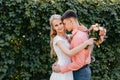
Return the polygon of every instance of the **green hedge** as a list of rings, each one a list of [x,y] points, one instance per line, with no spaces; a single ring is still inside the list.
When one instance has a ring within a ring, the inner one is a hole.
[[[50,31],[49,18],[51,15],[56,13],[59,14],[63,14],[64,11],[68,9],[72,9],[76,11],[77,11],[79,18],[79,22],[83,23],[84,25],[88,27],[93,24],[98,23],[99,23],[104,27],[107,29],[107,34],[106,39],[99,49],[95,45],[95,47],[92,55],[95,56],[96,60],[95,62],[91,63],[92,75],[92,79],[90,80],[118,80],[120,77],[120,57],[119,59],[120,53],[120,2],[116,0],[108,0],[104,1],[95,0],[97,1],[91,0],[83,0],[85,1],[75,0],[36,0],[36,2],[33,0],[0,0],[0,32],[0,80],[49,80],[49,77],[52,71],[51,68],[52,64],[54,61],[54,59],[51,59],[49,53],[50,53],[49,40],[50,42],[49,33]]]

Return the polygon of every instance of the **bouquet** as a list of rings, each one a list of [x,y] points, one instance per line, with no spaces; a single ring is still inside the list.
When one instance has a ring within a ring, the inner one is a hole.
[[[100,46],[100,45],[104,40],[106,33],[106,29],[102,27],[98,24],[96,22],[96,24],[91,26],[88,32],[89,36],[89,38],[97,38],[95,39],[95,43],[99,48]]]

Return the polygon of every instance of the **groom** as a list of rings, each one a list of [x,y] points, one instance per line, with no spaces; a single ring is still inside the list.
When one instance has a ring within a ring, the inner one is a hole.
[[[53,68],[54,72],[59,72],[64,73],[69,71],[73,71],[74,80],[90,80],[91,76],[91,71],[89,65],[91,62],[91,56],[92,46],[90,46],[86,49],[84,49],[80,51],[80,52],[75,55],[74,54],[71,58],[72,62],[69,64],[65,66],[53,65]],[[76,47],[81,44],[85,41],[88,40],[88,35],[87,31],[88,31],[86,27],[82,26],[79,24],[77,15],[74,11],[70,10],[67,10],[62,16],[62,20],[64,25],[66,29],[67,30],[72,32],[72,38],[71,43],[70,45],[71,49],[75,47]]]

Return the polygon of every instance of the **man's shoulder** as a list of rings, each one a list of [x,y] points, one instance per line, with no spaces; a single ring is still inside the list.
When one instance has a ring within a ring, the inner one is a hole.
[[[73,39],[77,39],[81,38],[82,34],[81,31],[77,31],[75,35],[74,34]]]
[[[76,36],[80,36],[84,35],[85,37],[86,33],[87,32],[79,31],[81,30],[77,31],[78,32],[74,35]]]
[[[85,39],[83,38],[87,39],[88,38],[88,34],[85,32],[81,31],[77,31],[73,38],[74,39]]]

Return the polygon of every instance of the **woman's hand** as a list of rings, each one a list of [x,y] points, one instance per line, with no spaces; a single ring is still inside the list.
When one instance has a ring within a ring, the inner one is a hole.
[[[86,27],[81,23],[80,22],[78,29],[81,31],[88,31],[87,27]]]

